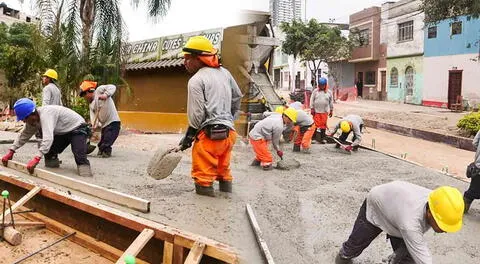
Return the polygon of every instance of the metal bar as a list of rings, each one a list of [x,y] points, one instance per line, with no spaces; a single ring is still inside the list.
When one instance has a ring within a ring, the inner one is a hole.
[[[15,224],[13,214],[10,213],[11,219],[11,223],[13,228],[15,229]],[[10,199],[8,196],[7,200],[8,198],[8,204],[10,212],[12,212],[12,208]]]
[[[72,232],[74,233],[71,233],[50,244],[28,255],[14,262],[13,264],[17,264],[27,259],[52,246],[76,234],[76,232]]]
[[[20,214],[27,213],[36,212],[36,210],[34,209],[28,209],[30,210],[18,211],[11,213],[14,214]]]
[[[1,224],[2,230],[1,237],[3,241],[4,234],[5,218],[4,220],[5,212],[5,198],[3,198],[2,216],[2,222]]]

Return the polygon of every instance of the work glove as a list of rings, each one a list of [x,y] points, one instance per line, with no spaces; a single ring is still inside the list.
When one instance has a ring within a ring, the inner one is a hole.
[[[12,159],[14,155],[15,151],[11,150],[9,150],[9,151],[6,155],[2,157],[2,162],[4,166],[7,166],[8,162],[8,160],[12,160]]]
[[[35,156],[34,158],[27,163],[27,169],[31,175],[32,173],[33,175],[34,170],[36,166],[40,162],[41,158],[40,156]]]
[[[189,126],[184,137],[182,139],[179,144],[180,149],[178,150],[183,151],[191,147],[194,141],[198,130],[194,128]]]
[[[341,148],[349,152],[352,151],[353,147],[350,145],[344,146],[346,145],[342,146],[341,147]]]
[[[284,151],[278,150],[277,151],[277,155],[281,158],[283,158],[284,153],[282,152]]]
[[[315,116],[315,111],[312,107],[311,111],[311,115],[314,116]]]
[[[328,116],[331,118],[333,115],[333,111],[330,111]]]

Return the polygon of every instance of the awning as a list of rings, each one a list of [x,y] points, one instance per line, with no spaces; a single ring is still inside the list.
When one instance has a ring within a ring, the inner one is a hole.
[[[154,69],[172,67],[184,66],[184,59],[182,58],[176,58],[174,59],[169,59],[154,61],[147,62],[133,63],[129,63],[127,64],[125,69],[128,71]]]

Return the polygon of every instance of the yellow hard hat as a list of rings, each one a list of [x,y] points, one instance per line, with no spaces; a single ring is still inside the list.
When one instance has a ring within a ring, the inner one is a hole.
[[[184,54],[206,55],[215,55],[217,52],[212,43],[209,39],[204,36],[196,36],[189,38],[189,39],[182,50]]]
[[[342,132],[347,133],[349,133],[351,131],[351,127],[350,122],[349,122],[345,120],[344,120],[340,122],[340,127]]]
[[[281,106],[279,106],[275,108],[275,112],[278,113],[283,114],[285,110],[285,107]]]
[[[442,231],[447,232],[456,232],[460,230],[462,226],[462,222],[464,210],[464,202],[463,197],[459,190],[455,188],[447,186],[443,186],[434,190],[429,194],[428,203],[430,211],[438,226]]]
[[[297,111],[293,108],[290,107],[290,108],[285,109],[283,113],[285,115],[293,122],[296,123],[297,119]]]
[[[56,71],[52,69],[47,69],[45,73],[41,76],[45,76],[55,80],[58,80],[58,75]]]

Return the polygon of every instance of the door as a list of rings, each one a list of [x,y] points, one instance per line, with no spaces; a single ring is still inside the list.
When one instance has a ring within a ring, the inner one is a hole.
[[[384,101],[385,101],[387,96],[386,85],[386,71],[381,71],[381,100]]]
[[[414,95],[414,70],[413,68],[409,66],[406,70],[405,73],[405,102],[408,103],[413,103]]]
[[[358,72],[357,75],[356,88],[357,86],[357,95],[358,97],[362,97],[363,95],[363,72]]]
[[[281,78],[280,69],[274,69],[274,83],[275,89],[279,89],[280,87],[281,82]]]
[[[449,72],[448,95],[448,108],[450,108],[451,104],[452,104],[456,103],[457,99],[458,98],[456,97],[461,95],[462,78],[462,71],[460,70],[453,70]]]

